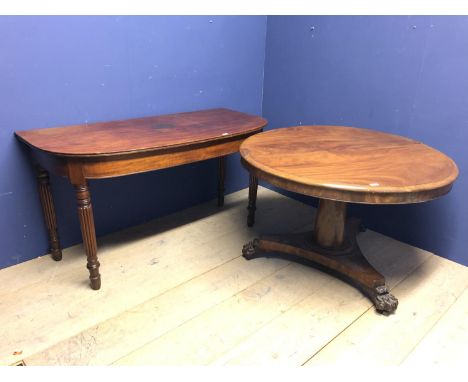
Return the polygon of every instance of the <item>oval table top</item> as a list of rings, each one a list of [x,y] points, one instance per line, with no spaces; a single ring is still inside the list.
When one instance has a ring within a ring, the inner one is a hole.
[[[341,126],[297,126],[272,130],[257,134],[246,139],[239,148],[243,165],[252,173],[272,184],[288,190],[320,198],[348,202],[372,204],[399,204],[421,202],[433,199],[448,193],[458,175],[458,170],[454,161],[444,154],[420,142],[403,137],[367,129]]]
[[[16,136],[25,143],[37,149],[53,154],[63,156],[103,156],[160,150],[197,144],[222,141],[259,131],[266,125],[267,121],[260,117],[224,108],[196,111],[115,121],[28,130],[15,132]]]

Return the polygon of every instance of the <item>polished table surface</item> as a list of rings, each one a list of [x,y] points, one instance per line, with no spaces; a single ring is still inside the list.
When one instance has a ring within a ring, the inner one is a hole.
[[[287,189],[322,198],[359,203],[393,204],[400,203],[410,203],[429,200],[449,192],[458,174],[457,165],[444,154],[420,142],[408,138],[367,129],[337,126],[298,126],[267,131],[250,138],[243,142],[240,150],[242,157],[249,168],[268,177],[273,182]]]
[[[283,253],[308,260],[313,264],[333,273],[357,287],[371,299],[379,312],[392,313],[397,309],[398,301],[389,291],[385,284],[385,278],[368,263],[361,252],[356,237],[362,226],[357,219],[347,218],[347,202],[373,204],[402,204],[428,201],[448,193],[459,173],[456,164],[444,154],[420,142],[408,138],[367,129],[338,126],[298,126],[262,132],[245,140],[240,149],[243,164],[250,173],[249,206],[248,226],[253,225],[256,206],[256,191],[259,178],[284,189],[320,198],[313,232],[264,237],[258,238],[246,244],[243,249],[244,258],[251,259],[265,252]]]
[[[267,122],[262,118],[233,110],[220,108],[198,111],[105,122],[21,131],[15,132],[19,139],[33,147],[52,154],[64,156],[92,156],[133,153],[137,152],[154,151],[228,139],[261,129]]]
[[[15,133],[18,139],[27,145],[32,160],[37,170],[39,193],[49,238],[49,249],[53,259],[60,260],[62,256],[52,195],[49,179],[49,172],[68,178],[74,188],[78,212],[92,289],[99,289],[101,285],[100,266],[97,256],[97,246],[90,191],[87,183],[88,179],[101,179],[157,170],[218,157],[218,205],[222,206],[224,199],[224,156],[237,152],[244,139],[261,131],[268,121],[260,117],[224,108],[213,109],[116,121],[21,131]]]

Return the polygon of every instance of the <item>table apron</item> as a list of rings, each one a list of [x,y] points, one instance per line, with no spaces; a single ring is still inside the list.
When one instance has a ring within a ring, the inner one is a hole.
[[[123,156],[119,158],[110,158],[106,160],[91,160],[87,158],[79,162],[82,167],[84,178],[93,179],[114,177],[145,172],[162,169],[214,158],[231,154],[238,151],[242,140],[234,141],[185,150],[156,154],[144,155],[133,157]]]
[[[206,145],[193,146],[189,148],[178,148],[163,151],[90,157],[62,157],[37,150],[32,150],[33,160],[47,170],[52,173],[69,178],[71,184],[79,184],[85,179],[94,179],[109,178],[146,172],[162,169],[205,160],[228,155],[239,151],[240,145],[245,138],[243,137],[238,139],[222,142],[215,144],[211,143]]]
[[[273,185],[284,189],[290,191],[318,198],[346,202],[361,204],[411,204],[424,202],[435,199],[448,193],[452,189],[452,184],[445,185],[440,187],[427,190],[400,192],[374,193],[370,191],[353,191],[341,189],[334,189],[321,186],[308,185],[289,179],[285,179],[257,168],[253,166],[243,158],[241,158],[242,165],[253,175]]]

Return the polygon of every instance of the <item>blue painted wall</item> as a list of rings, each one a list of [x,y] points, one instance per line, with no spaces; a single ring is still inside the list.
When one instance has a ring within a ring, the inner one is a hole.
[[[275,16],[268,18],[263,111],[271,128],[302,124],[333,124],[365,127],[403,135],[422,141],[444,152],[453,158],[459,166],[460,176],[450,194],[438,200],[422,204],[401,206],[354,206],[350,212],[363,218],[365,223],[371,228],[468,266],[468,181],[466,175],[468,167],[468,17],[323,17],[317,16],[291,17]]]
[[[261,115],[263,94],[263,115],[270,121],[269,128],[300,124],[337,124],[367,127],[404,135],[420,140],[445,152],[457,162],[461,174],[451,194],[430,203],[405,206],[353,206],[350,213],[363,217],[368,227],[467,265],[468,201],[467,162],[464,148],[468,142],[468,17],[293,17],[274,16],[266,17],[0,17],[0,239],[0,268],[46,253],[47,245],[33,171],[22,147],[12,136],[15,130],[126,118],[223,106]],[[216,192],[216,161],[208,161],[147,174],[90,182],[98,235],[137,224],[213,198]],[[72,188],[64,179],[53,177],[60,236],[65,247],[81,241]],[[228,162],[227,193],[247,186],[247,175],[239,165],[239,156],[232,156]]]
[[[263,72],[266,26],[266,17],[0,17],[0,269],[46,253],[47,241],[33,171],[23,149],[13,136],[13,131],[71,124],[127,118],[224,106],[253,114],[261,114]],[[129,226],[214,198],[216,193],[216,162],[212,160],[147,174],[90,182],[98,236]],[[64,179],[52,177],[61,240],[64,247],[81,241],[72,188]],[[238,157],[232,155],[227,164],[227,193],[247,186],[247,176],[240,166]]]

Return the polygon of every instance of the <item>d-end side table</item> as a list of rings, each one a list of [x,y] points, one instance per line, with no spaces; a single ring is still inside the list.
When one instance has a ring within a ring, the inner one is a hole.
[[[27,145],[32,159],[37,169],[40,197],[49,237],[50,252],[54,260],[61,260],[62,256],[51,190],[49,183],[49,171],[68,178],[75,190],[78,212],[92,290],[100,289],[101,281],[99,270],[100,264],[97,257],[97,246],[91,198],[87,180],[114,177],[157,170],[213,158],[219,158],[218,177],[218,205],[222,206],[224,201],[225,156],[237,152],[242,141],[246,138],[261,131],[268,121],[259,117],[227,109],[211,109],[199,111],[99,123],[22,131],[15,132],[18,139]]]
[[[346,217],[347,203],[382,204],[402,204],[422,202],[434,199],[448,193],[458,175],[457,165],[444,154],[419,142],[399,136],[361,128],[334,126],[297,126],[263,132],[245,140],[240,149],[243,165],[250,173],[248,226],[252,226],[254,222],[258,177],[283,189],[320,198],[313,232],[257,238],[243,246],[242,253],[247,260],[268,252],[284,253],[309,260],[323,270],[329,271],[358,288],[373,301],[377,311],[388,314],[396,310],[398,301],[389,291],[385,283],[385,278],[370,265],[361,252],[356,239],[360,226],[359,220]]]

